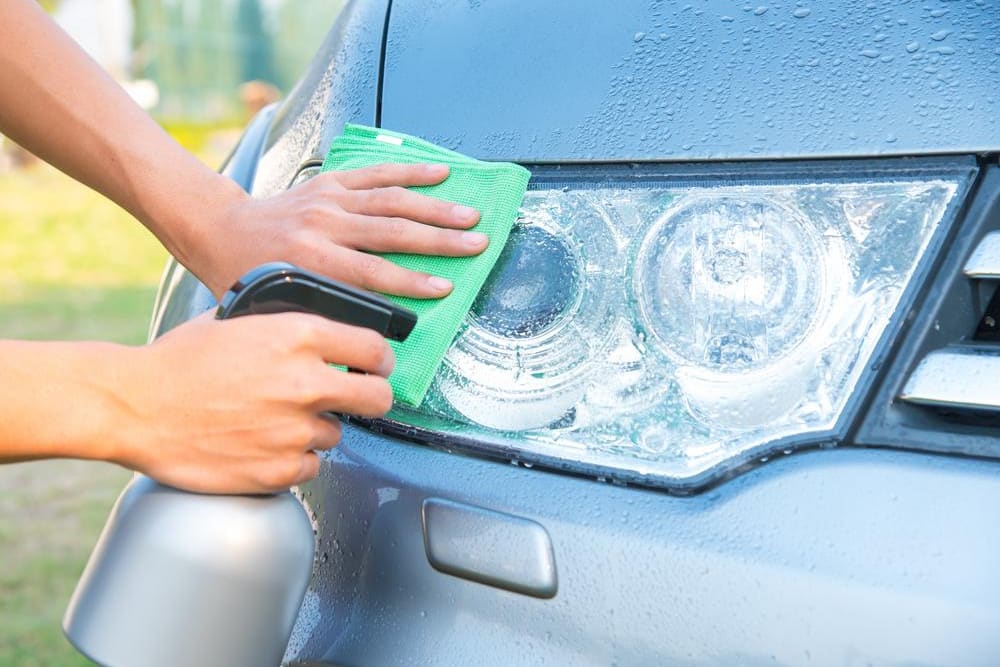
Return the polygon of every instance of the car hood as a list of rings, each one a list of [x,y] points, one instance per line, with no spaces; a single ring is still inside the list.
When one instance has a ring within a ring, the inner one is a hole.
[[[894,8],[864,0],[735,3],[715,0],[681,3],[633,0],[611,2],[479,0],[392,0],[381,90],[381,126],[420,135],[481,158],[534,161],[713,160],[986,152],[1000,150],[1000,51],[994,38],[1000,31],[1000,3],[989,1],[906,3]]]

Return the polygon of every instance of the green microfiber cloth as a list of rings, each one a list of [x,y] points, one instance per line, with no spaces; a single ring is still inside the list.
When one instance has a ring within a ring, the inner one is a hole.
[[[410,188],[439,199],[476,208],[482,215],[474,230],[487,234],[491,242],[482,254],[471,257],[442,257],[382,252],[383,257],[405,268],[447,278],[454,284],[454,290],[444,299],[417,299],[389,296],[392,301],[418,313],[418,324],[405,342],[392,342],[396,358],[396,366],[390,378],[396,399],[412,406],[420,405],[449,346],[506,243],[526,190],[530,172],[517,164],[479,161],[411,136],[383,129],[347,124],[342,135],[336,138],[322,166],[322,171],[356,169],[383,163],[444,163],[450,166],[449,178],[437,185]]]

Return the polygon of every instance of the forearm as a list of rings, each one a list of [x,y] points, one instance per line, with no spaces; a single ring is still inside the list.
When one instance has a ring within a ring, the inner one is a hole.
[[[198,222],[224,215],[224,210],[246,197],[237,185],[203,165],[168,136],[113,80],[49,19],[33,0],[3,0],[0,9],[0,131],[67,174],[106,195],[139,219],[186,265],[185,253],[198,246]]]
[[[398,253],[463,257],[481,253],[489,243],[486,235],[464,232],[478,223],[478,212],[405,189],[440,184],[449,175],[445,165],[386,165],[326,174],[264,201],[252,199],[232,181],[207,168],[176,143],[123,92],[32,0],[0,0],[0,131],[76,179],[101,192],[133,214],[155,234],[168,250],[219,297],[247,270],[264,262],[287,261],[367,289],[418,298],[442,298],[452,290],[449,281],[401,267],[369,253]]]
[[[0,462],[56,457],[119,460],[120,448],[116,435],[130,422],[127,416],[128,405],[120,398],[127,395],[134,349],[106,343],[65,343],[0,341]]]

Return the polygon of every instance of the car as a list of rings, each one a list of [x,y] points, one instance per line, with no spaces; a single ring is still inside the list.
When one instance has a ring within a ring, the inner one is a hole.
[[[532,170],[531,184],[510,242],[454,342],[422,407],[397,406],[384,420],[347,419],[342,444],[324,457],[319,478],[298,490],[316,533],[313,572],[283,660],[290,665],[995,665],[1000,659],[1000,335],[1000,47],[1000,6],[987,0],[913,3],[706,0],[587,2],[356,0],[348,4],[304,77],[286,101],[253,119],[224,171],[257,197],[273,195],[318,173],[328,145],[348,121],[414,134],[480,159],[516,161]],[[208,289],[171,261],[154,310],[153,338],[216,304]]]

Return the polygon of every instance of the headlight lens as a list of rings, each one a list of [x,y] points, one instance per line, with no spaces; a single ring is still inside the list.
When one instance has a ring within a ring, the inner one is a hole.
[[[497,266],[455,340],[422,408],[397,407],[385,424],[410,435],[501,452],[521,460],[595,469],[685,489],[773,450],[831,439],[925,253],[969,186],[971,163],[944,159],[864,170],[856,164],[812,168],[808,180],[771,172],[757,178],[734,174],[643,174],[641,169],[587,183],[587,170],[568,180],[563,171],[537,169],[519,222]]]
[[[620,254],[612,223],[595,199],[571,196],[547,197],[547,190],[528,194],[525,204],[526,217],[517,225],[498,265],[474,306],[463,330],[448,353],[432,393],[432,411],[446,417],[462,416],[465,421],[498,430],[522,432],[547,426],[581,402],[595,370],[594,359],[609,351],[614,341],[613,332],[622,319],[621,286],[624,270],[608,260]]]
[[[536,167],[519,224],[452,346],[421,409],[400,408],[369,426],[409,439],[687,493],[758,458],[803,446],[834,442],[845,436],[890,341],[912,298],[905,293],[919,287],[977,173],[971,157],[663,168],[656,166]],[[214,304],[213,295],[177,266],[163,284],[154,329],[156,336]],[[320,173],[312,166],[298,172],[296,184]]]

